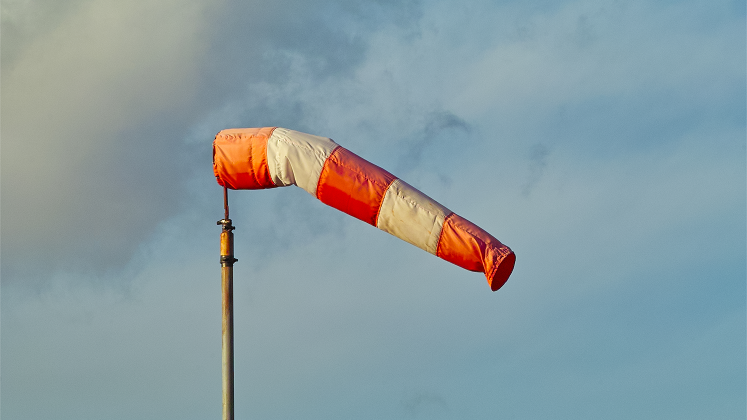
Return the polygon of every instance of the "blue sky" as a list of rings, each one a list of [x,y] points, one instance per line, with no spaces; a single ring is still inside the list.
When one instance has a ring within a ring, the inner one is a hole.
[[[231,127],[281,126],[327,137],[388,170],[499,238],[517,253],[517,266],[507,285],[493,294],[481,274],[468,272],[326,206],[296,187],[229,193],[235,230],[236,419],[497,419],[742,419],[745,414],[746,332],[745,4],[739,1],[377,1],[205,1],[4,0],[2,4],[1,248],[0,411],[4,419],[202,419],[221,415],[218,219],[222,217],[222,192],[211,172],[211,142],[216,132]]]

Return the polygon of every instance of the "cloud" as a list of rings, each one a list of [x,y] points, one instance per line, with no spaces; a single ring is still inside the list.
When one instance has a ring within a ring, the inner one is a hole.
[[[631,418],[734,417],[744,412],[745,145],[744,2],[501,2],[364,2],[324,1],[105,4],[94,0],[64,8],[50,3],[39,19],[17,14],[24,39],[10,49],[3,31],[2,292],[3,415],[64,418],[203,418],[220,412],[217,220],[222,214],[220,191],[210,171],[209,144],[216,131],[229,126],[280,125],[330,137],[404,179],[498,237],[517,252],[516,270],[503,290],[490,294],[482,274],[467,272],[324,205],[298,188],[231,192],[231,215],[237,228],[235,278],[237,411],[261,418],[358,418],[449,417],[455,413],[471,418]],[[11,270],[37,265],[46,288],[8,287]],[[79,272],[56,272],[45,263],[118,272],[81,279]],[[150,9],[144,27],[136,16]]]
[[[291,0],[279,3],[183,1],[114,3],[101,0],[74,2],[63,8],[59,2],[12,2],[3,4],[2,191],[3,282],[44,278],[59,269],[97,276],[123,268],[141,245],[152,238],[158,226],[186,209],[195,210],[190,201],[195,194],[186,183],[195,177],[211,178],[209,157],[211,137],[228,123],[238,126],[279,125],[303,128],[304,112],[290,89],[313,81],[339,77],[360,62],[366,49],[360,33],[352,34],[339,28],[332,17],[355,19],[366,31],[376,26],[376,19],[363,14],[377,9],[383,18],[391,15],[392,4],[344,6],[334,1],[311,4]],[[270,88],[262,96],[249,98],[251,106],[242,102],[253,84]],[[402,10],[417,10],[411,3]]]
[[[3,70],[3,163],[2,167],[3,259],[4,279],[39,275],[51,269],[102,268],[121,265],[129,260],[136,246],[165,218],[172,214],[177,207],[181,179],[187,175],[185,152],[179,140],[185,129],[179,125],[188,119],[198,70],[192,63],[206,51],[200,39],[206,9],[200,3],[182,4],[178,13],[170,13],[175,3],[130,2],[126,4],[94,1],[83,4],[75,13],[66,13],[53,28],[28,41],[23,49]]]
[[[431,148],[436,147],[438,152],[427,154],[431,161],[440,161],[440,157],[445,150],[451,150],[455,154],[462,147],[470,133],[470,126],[466,121],[449,111],[436,111],[426,115],[421,132],[413,139],[405,143],[402,153],[398,153],[398,169],[408,173],[413,169],[422,166],[424,154]],[[442,178],[447,178],[443,171],[439,171]]]

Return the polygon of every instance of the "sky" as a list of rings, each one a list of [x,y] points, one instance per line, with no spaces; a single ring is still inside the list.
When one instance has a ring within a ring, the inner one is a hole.
[[[461,269],[325,205],[297,187],[228,193],[235,232],[235,409],[237,419],[743,419],[746,413],[746,314],[747,240],[745,3],[734,0],[391,1],[309,0],[244,1],[232,0],[2,0],[0,44],[0,414],[3,419],[201,419],[221,416],[219,219],[223,217],[222,192],[211,172],[213,136],[224,128],[278,126],[327,137],[389,171],[497,237],[517,253],[516,268],[504,288],[492,293],[483,275]]]

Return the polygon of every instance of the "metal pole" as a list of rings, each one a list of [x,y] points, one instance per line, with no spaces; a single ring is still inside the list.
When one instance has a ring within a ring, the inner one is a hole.
[[[227,193],[228,188],[224,187],[224,207],[225,213],[224,218],[216,223],[222,226],[220,245],[221,257],[222,313],[222,378],[223,400],[223,420],[234,420],[234,354],[233,325],[233,264],[238,260],[234,258],[234,242],[233,233],[234,227],[229,217]]]

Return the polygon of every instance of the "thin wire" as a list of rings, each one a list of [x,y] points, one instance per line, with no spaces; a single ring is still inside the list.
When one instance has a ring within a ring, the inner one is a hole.
[[[224,201],[224,209],[225,215],[224,220],[228,220],[229,218],[229,212],[228,199],[227,188],[228,187],[224,186],[224,195],[223,193]]]

